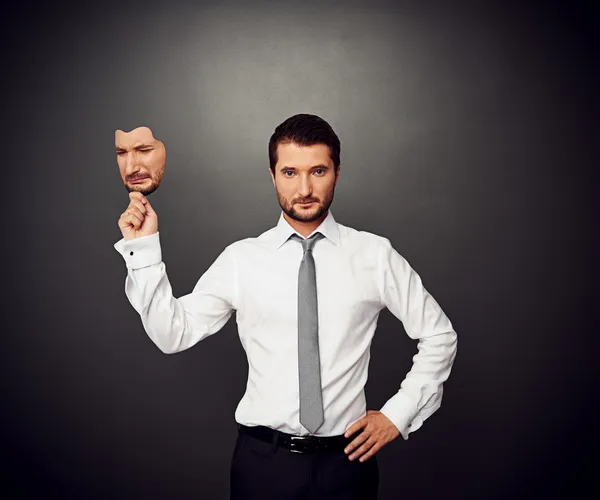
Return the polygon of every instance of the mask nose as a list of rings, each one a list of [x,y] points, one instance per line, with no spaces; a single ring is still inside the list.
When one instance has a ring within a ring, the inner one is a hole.
[[[137,155],[135,151],[127,152],[127,156],[125,160],[125,173],[126,177],[130,177],[140,171],[137,159]]]

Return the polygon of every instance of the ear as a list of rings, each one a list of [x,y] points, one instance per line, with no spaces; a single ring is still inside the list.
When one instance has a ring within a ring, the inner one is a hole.
[[[270,167],[269,166],[268,170],[271,176],[274,187],[275,186],[276,188],[275,177]]]
[[[336,175],[335,183],[334,186],[337,186],[337,183],[339,179],[339,174],[342,167],[342,164],[340,163],[337,170]]]

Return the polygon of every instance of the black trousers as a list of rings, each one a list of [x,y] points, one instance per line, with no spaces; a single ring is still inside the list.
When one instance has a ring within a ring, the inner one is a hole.
[[[376,454],[362,463],[357,459],[350,461],[342,449],[315,453],[296,453],[272,443],[266,442],[240,432],[236,442],[231,462],[230,479],[230,500],[377,500],[379,473]]]

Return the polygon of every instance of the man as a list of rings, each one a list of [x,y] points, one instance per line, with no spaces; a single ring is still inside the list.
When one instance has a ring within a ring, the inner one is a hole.
[[[228,246],[199,280],[191,293],[174,300],[160,250],[157,215],[146,198],[137,193],[130,193],[130,205],[117,222],[124,238],[115,244],[128,266],[125,289],[128,299],[139,314],[147,334],[164,353],[178,353],[220,330],[236,310],[239,336],[248,358],[249,376],[246,391],[235,412],[239,433],[231,463],[231,499],[331,500],[377,499],[378,479],[377,451],[401,434],[405,439],[441,406],[442,384],[449,376],[457,348],[457,336],[448,318],[424,287],[418,275],[384,237],[338,224],[329,210],[340,173],[340,141],[327,122],[314,115],[300,114],[289,118],[276,128],[269,144],[270,172],[282,212],[277,226],[254,238],[246,238]],[[419,341],[413,366],[398,391],[379,411],[366,410],[364,387],[366,383],[371,343],[379,313],[385,306],[402,321],[408,336]]]
[[[137,191],[146,196],[155,191],[159,186],[163,176],[166,162],[166,149],[164,143],[154,138],[151,128],[145,126],[140,126],[128,132],[119,129],[115,131],[115,144],[118,164],[122,180],[128,192]]]

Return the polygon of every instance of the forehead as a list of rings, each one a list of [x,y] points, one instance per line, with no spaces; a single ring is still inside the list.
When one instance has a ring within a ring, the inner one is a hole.
[[[119,129],[115,131],[115,145],[125,145],[137,143],[154,143],[156,140],[153,135],[152,130],[148,127],[142,126],[134,129],[129,132],[124,131]]]
[[[295,143],[280,143],[277,148],[277,167],[281,168],[285,167],[300,168],[310,168],[311,166],[323,164],[328,166],[333,167],[333,161],[330,156],[329,146],[322,144],[316,144],[309,146],[301,146]]]

